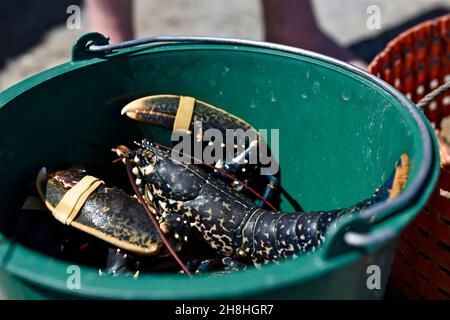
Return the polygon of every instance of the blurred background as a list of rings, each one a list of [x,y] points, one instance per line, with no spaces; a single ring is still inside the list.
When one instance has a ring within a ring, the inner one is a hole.
[[[0,31],[2,41],[0,45],[0,91],[31,75],[69,60],[73,42],[82,34],[92,30],[90,23],[90,6],[80,0],[20,0],[1,0],[0,5]],[[386,43],[401,31],[424,20],[450,12],[450,0],[311,0],[313,13],[318,27],[337,44],[350,49],[360,60],[368,62],[384,47]],[[266,34],[264,20],[264,8],[262,0],[134,0],[132,11],[135,38],[157,35],[207,35],[264,40]],[[372,5],[380,6],[381,12],[380,29],[368,28],[367,23],[368,16],[367,8]],[[81,7],[80,28],[69,29],[67,22],[70,15],[66,10],[71,4]],[[302,47],[301,42],[290,43]],[[297,13],[291,15],[295,21]],[[325,52],[331,56],[334,52]],[[286,0],[275,0],[280,3]]]

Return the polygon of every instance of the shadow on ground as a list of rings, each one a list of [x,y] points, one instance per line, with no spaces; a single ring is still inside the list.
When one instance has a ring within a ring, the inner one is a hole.
[[[54,27],[65,23],[68,16],[66,12],[68,6],[73,5],[81,5],[82,0],[38,0],[23,0],[19,1],[11,0],[2,0],[0,3],[0,69],[4,67],[6,61],[10,58],[24,53],[39,43],[48,31]]]
[[[450,13],[449,9],[443,8],[437,8],[432,10],[405,22],[390,29],[389,29],[373,38],[368,38],[353,44],[348,47],[357,55],[364,60],[369,63],[373,58],[385,48],[388,42],[395,38],[398,34],[424,21],[435,18]]]

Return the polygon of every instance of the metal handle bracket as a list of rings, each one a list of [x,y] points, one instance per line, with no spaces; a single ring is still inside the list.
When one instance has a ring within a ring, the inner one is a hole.
[[[344,234],[344,240],[346,243],[348,245],[355,248],[366,248],[374,246],[379,245],[384,242],[388,241],[396,237],[396,233],[390,229],[384,229],[376,232],[362,233],[357,232],[349,231]]]

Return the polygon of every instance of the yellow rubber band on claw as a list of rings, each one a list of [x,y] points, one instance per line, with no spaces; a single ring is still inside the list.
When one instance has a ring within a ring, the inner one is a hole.
[[[173,127],[173,131],[180,131],[185,132],[189,131],[190,126],[194,109],[196,99],[192,97],[185,96],[181,96],[179,102],[178,108]]]
[[[77,216],[79,212],[89,196],[91,194],[101,185],[104,183],[104,182],[95,177],[91,176],[85,176],[73,187],[64,195],[58,204],[55,208],[53,212],[54,217],[59,221],[69,226]]]

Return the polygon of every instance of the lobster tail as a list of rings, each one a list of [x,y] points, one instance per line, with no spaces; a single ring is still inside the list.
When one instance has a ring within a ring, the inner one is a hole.
[[[386,182],[381,188],[377,189],[371,197],[350,207],[346,208],[329,211],[303,212],[287,213],[262,210],[257,210],[251,215],[243,229],[243,244],[240,249],[246,253],[250,253],[255,264],[267,263],[275,261],[279,259],[315,251],[324,241],[327,230],[343,216],[357,213],[363,209],[383,201],[390,201],[399,195],[401,191],[405,188],[407,182],[409,169],[409,159],[407,155],[403,154],[394,171]]]
[[[324,236],[328,228],[343,212],[339,210],[326,212],[298,212],[294,213],[272,212],[264,210],[257,215],[259,216],[252,218],[256,220],[253,224],[253,235],[250,247],[251,256],[255,264],[266,263],[272,262],[276,260],[309,252],[313,252],[316,248],[320,246],[324,240]],[[249,233],[248,229],[244,232]]]

